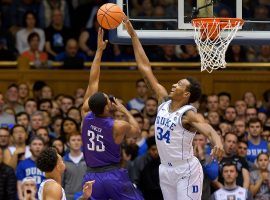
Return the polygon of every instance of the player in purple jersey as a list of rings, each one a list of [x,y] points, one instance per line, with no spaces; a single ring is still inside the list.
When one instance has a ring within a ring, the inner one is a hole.
[[[88,87],[84,99],[84,103],[81,110],[83,119],[82,126],[83,151],[86,163],[88,167],[88,172],[85,176],[83,182],[84,183],[91,180],[95,180],[95,184],[93,186],[93,191],[91,199],[104,200],[110,199],[117,200],[138,200],[143,199],[140,193],[135,188],[128,177],[127,170],[120,168],[120,161],[121,155],[120,146],[123,140],[126,136],[137,137],[140,133],[140,129],[138,123],[129,112],[117,99],[113,98],[110,100],[107,94],[98,91],[100,71],[100,64],[103,51],[106,47],[107,41],[103,41],[103,30],[99,28],[98,37],[98,41],[96,54],[91,67]],[[112,113],[113,109],[119,111],[125,114],[127,121],[119,120],[114,120],[112,117]]]

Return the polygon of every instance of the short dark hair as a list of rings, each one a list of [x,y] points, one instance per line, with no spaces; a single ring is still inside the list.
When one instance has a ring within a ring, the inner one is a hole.
[[[26,115],[28,120],[30,120],[30,117],[28,113],[24,112],[20,112],[15,115],[15,120],[17,124],[18,122],[18,117],[21,117],[22,115]]]
[[[133,114],[134,119],[135,118],[139,118],[143,120],[141,121],[144,121],[144,119],[141,113],[137,113]]]
[[[101,115],[102,114],[103,114],[105,106],[107,105],[107,99],[104,94],[105,93],[99,92],[94,93],[91,97],[90,97],[88,101],[88,105],[91,111],[97,116]]]
[[[187,88],[190,93],[190,97],[189,98],[188,103],[192,103],[198,101],[201,96],[202,92],[201,90],[201,86],[199,82],[195,79],[191,77],[189,77],[185,78],[188,80],[190,84],[188,88]]]
[[[146,142],[149,150],[152,146],[156,145],[155,136],[152,136],[150,137],[146,140]]]
[[[236,164],[234,161],[228,161],[222,164],[222,173],[224,169],[224,167],[229,166],[234,166],[236,171],[237,172],[238,172]]]
[[[37,27],[37,23],[38,23],[37,17],[35,13],[31,11],[27,11],[27,13],[26,11],[23,17],[23,27],[26,27],[27,25],[26,20],[28,15],[30,14],[34,17],[35,21],[35,27]]]
[[[23,129],[27,135],[27,132],[26,128],[22,125],[17,124],[15,125],[14,125],[10,132],[12,136],[14,132],[14,128],[15,129],[19,127],[23,128]]]
[[[8,132],[10,135],[9,129],[6,127],[0,127],[0,130],[4,130]]]
[[[70,99],[74,105],[75,101],[75,100],[72,96],[68,95],[63,95],[63,98],[61,99],[67,98],[65,99]]]
[[[238,143],[238,144],[241,143],[246,144],[244,145],[248,146],[248,143],[247,142],[243,140],[239,140]]]
[[[270,89],[267,90],[263,93],[263,97],[265,102],[269,102],[270,100]]]
[[[53,107],[52,100],[50,99],[45,98],[38,101],[38,109],[40,109],[41,104],[45,103],[49,103],[51,108]]]
[[[227,92],[220,92],[218,95],[219,99],[221,96],[227,96],[231,102],[231,94]]]
[[[56,149],[51,147],[49,147],[42,151],[38,158],[37,158],[36,162],[37,168],[44,172],[52,172],[54,169],[56,167],[58,158]]]
[[[9,90],[10,88],[15,87],[18,91],[19,88],[17,84],[13,83],[9,85],[7,89]]]
[[[136,82],[136,87],[138,87],[138,84],[141,82],[145,83],[144,79],[138,79]]]
[[[257,159],[258,160],[261,155],[264,155],[268,157],[269,160],[269,156],[268,153],[264,152],[260,152],[257,156],[256,160]]]
[[[145,102],[145,103],[150,100],[152,100],[156,102],[156,104],[158,104],[158,100],[154,97],[151,97],[151,96],[147,98]]]
[[[43,144],[44,146],[45,143],[42,137],[37,135],[36,135],[32,137],[31,138],[29,144],[30,146],[32,142],[36,140],[40,140]]]
[[[249,128],[250,124],[256,123],[260,123],[261,127],[263,126],[263,125],[260,119],[256,118],[251,118],[248,122],[247,124]]]
[[[225,141],[227,136],[230,135],[234,135],[236,138],[238,143],[238,138],[236,133],[230,131],[230,132],[225,133],[224,137],[224,141]]]
[[[33,38],[37,37],[39,40],[40,42],[40,37],[38,33],[34,32],[33,32],[31,33],[30,33],[27,39],[28,43],[30,43],[31,42]]]

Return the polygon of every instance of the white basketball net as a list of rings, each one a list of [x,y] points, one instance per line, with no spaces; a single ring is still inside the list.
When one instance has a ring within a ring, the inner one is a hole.
[[[201,71],[207,70],[210,74],[214,70],[221,68],[226,68],[225,54],[230,43],[234,37],[236,33],[243,23],[240,21],[231,21],[228,19],[225,23],[218,20],[213,19],[213,21],[209,23],[204,22],[203,20],[194,22],[193,23],[195,30],[194,38],[197,45],[201,60]]]

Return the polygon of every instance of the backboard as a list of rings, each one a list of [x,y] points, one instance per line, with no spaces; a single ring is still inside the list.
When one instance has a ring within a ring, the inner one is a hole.
[[[194,44],[194,29],[191,24],[193,7],[197,8],[209,3],[212,0],[112,0],[111,2],[119,5],[130,19],[137,33],[143,44]],[[241,29],[238,32],[232,42],[234,44],[263,44],[270,43],[270,0],[215,0],[214,7],[209,6],[205,9],[201,9],[198,16],[211,17],[235,17],[244,19],[245,23]],[[110,41],[114,43],[119,43],[121,44],[130,43],[129,37],[122,24],[117,29],[110,31]],[[207,13],[204,12],[208,9]]]

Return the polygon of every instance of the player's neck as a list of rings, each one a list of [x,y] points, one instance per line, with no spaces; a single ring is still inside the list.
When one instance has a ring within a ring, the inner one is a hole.
[[[179,109],[183,106],[187,104],[185,100],[178,101],[172,100],[170,106],[169,104],[169,108],[170,112],[174,112]]]
[[[57,183],[61,185],[62,181],[61,178],[61,174],[54,172],[49,172],[51,173],[46,173],[45,175],[47,179],[52,179],[56,181]]]

